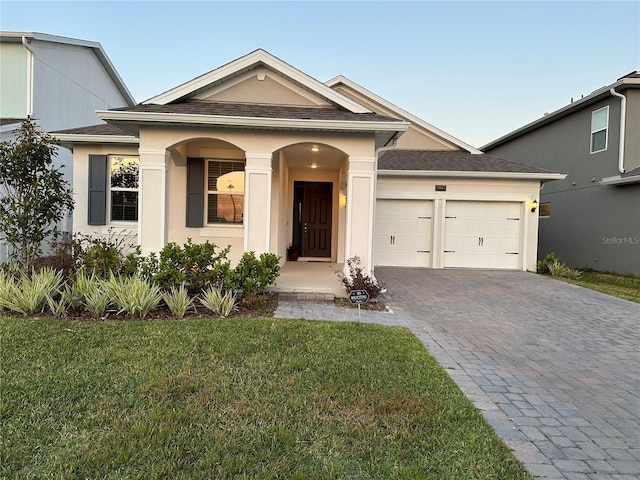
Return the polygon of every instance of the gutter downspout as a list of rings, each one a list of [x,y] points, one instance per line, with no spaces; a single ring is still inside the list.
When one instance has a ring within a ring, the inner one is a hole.
[[[22,36],[21,41],[22,44],[27,50],[30,54],[29,58],[27,76],[27,117],[31,119],[34,113],[33,110],[34,103],[33,102],[33,75],[35,54],[29,45],[30,41],[31,40],[26,38],[28,37]]]
[[[620,93],[616,92],[615,88],[611,88],[610,91],[611,95],[621,98],[620,128],[619,149],[618,169],[620,174],[625,173],[624,164],[625,131],[626,125],[626,97]]]

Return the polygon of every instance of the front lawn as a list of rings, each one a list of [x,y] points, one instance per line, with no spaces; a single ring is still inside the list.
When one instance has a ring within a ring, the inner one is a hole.
[[[374,325],[263,319],[120,321],[88,322],[0,317],[0,479],[61,478],[139,479],[286,478],[527,479],[531,478],[439,365],[408,330]]]
[[[590,271],[584,271],[580,279],[564,280],[590,289],[599,291],[610,295],[640,303],[640,277],[632,275],[623,275],[606,272]]]

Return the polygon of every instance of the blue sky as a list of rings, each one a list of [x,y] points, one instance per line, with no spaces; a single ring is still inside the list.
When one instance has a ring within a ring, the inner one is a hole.
[[[1,30],[34,31],[100,42],[137,101],[144,100],[261,47],[322,82],[341,74],[472,146],[481,146],[539,117],[616,80],[624,74],[640,69],[640,1],[509,2],[459,1],[442,2],[420,1],[291,2],[129,1],[44,2],[0,0],[0,26]]]

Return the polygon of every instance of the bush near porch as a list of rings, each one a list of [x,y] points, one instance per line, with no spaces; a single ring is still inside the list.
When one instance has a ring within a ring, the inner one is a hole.
[[[157,321],[79,322],[0,317],[0,364],[3,386],[0,398],[0,477],[8,480],[31,478],[134,478],[139,479],[334,478],[532,479],[486,422],[414,336],[406,329],[363,324],[270,319]]]
[[[275,254],[264,253],[257,257],[254,252],[246,252],[234,269],[227,258],[229,247],[222,249],[211,243],[194,244],[190,239],[182,246],[170,242],[160,253],[142,256],[138,248],[127,244],[124,238],[77,236],[68,245],[57,243],[55,256],[40,259],[37,268],[25,273],[17,264],[7,266],[0,273],[0,310],[26,316],[46,313],[59,317],[105,318],[116,316],[127,318],[144,318],[152,312],[155,317],[195,315],[209,315],[228,316],[236,311],[249,316],[254,309],[261,314],[270,313],[277,307],[277,298],[264,292],[265,288],[274,283],[279,274],[279,259]]]

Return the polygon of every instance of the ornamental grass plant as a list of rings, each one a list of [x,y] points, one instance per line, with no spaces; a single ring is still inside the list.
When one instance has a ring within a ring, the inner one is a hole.
[[[194,300],[190,296],[185,284],[183,283],[177,288],[172,286],[169,292],[166,291],[162,293],[162,297],[165,303],[172,313],[172,314],[178,318],[183,318],[187,311],[194,308]]]

